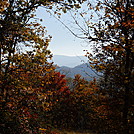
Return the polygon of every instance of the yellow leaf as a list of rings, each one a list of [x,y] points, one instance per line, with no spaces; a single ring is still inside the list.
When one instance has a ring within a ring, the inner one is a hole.
[[[110,17],[109,13],[108,15],[107,13],[106,17]]]

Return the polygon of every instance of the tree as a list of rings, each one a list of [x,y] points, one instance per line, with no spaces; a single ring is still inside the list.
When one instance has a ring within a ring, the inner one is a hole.
[[[1,127],[1,132],[5,133],[9,131],[11,132],[9,133],[23,133],[38,132],[39,127],[41,127],[40,121],[39,120],[41,115],[40,115],[42,110],[47,111],[50,107],[47,106],[52,102],[46,102],[45,96],[46,98],[47,94],[47,89],[43,88],[42,89],[43,83],[43,79],[48,79],[48,75],[47,77],[44,77],[45,73],[49,73],[49,75],[51,71],[54,71],[54,66],[53,68],[52,64],[47,62],[47,56],[50,56],[50,51],[46,50],[46,46],[42,48],[38,46],[38,47],[29,52],[20,54],[14,54],[14,58],[11,58],[12,64],[10,64],[9,72],[5,80],[4,74],[6,72],[3,72],[3,79],[1,77],[1,89],[5,88],[5,91],[3,95],[1,91],[1,106],[0,104],[1,109],[0,114],[5,118],[1,119],[1,123],[5,126]]]
[[[116,82],[116,86],[117,88],[119,84],[122,84],[118,90],[122,90],[123,98],[124,102],[123,103],[124,107],[122,111],[123,113],[123,117],[122,115],[123,122],[125,129],[124,133],[129,133],[128,127],[128,123],[129,117],[128,115],[133,104],[132,103],[131,104],[129,99],[131,95],[132,95],[134,90],[133,87],[133,69],[134,65],[133,46],[133,39],[134,35],[133,26],[133,4],[129,1],[116,1],[112,2],[108,1],[107,3],[106,0],[103,4],[105,8],[105,16],[103,17],[101,16],[105,24],[101,23],[99,27],[103,27],[103,29],[98,27],[94,29],[94,32],[96,37],[89,37],[89,39],[94,40],[96,39],[97,41],[102,43],[101,46],[102,52],[97,54],[95,57],[96,59],[98,58],[99,60],[97,66],[96,66],[98,70],[105,68],[104,71],[107,75],[110,75],[110,78],[114,81],[118,81]],[[96,52],[99,50],[96,46]],[[100,5],[101,7],[101,2]],[[101,63],[104,62],[106,63]]]
[[[41,26],[38,21],[34,14],[36,10],[39,6],[43,6],[51,9],[54,4],[59,4],[59,7],[71,8],[70,3],[74,4],[72,0],[67,2],[63,1],[53,1],[31,0],[4,0],[0,2],[0,113],[4,118],[0,120],[1,121],[0,130],[3,133],[31,133],[38,132],[40,126],[41,128],[41,123],[39,123],[38,113],[42,110],[47,111],[50,107],[51,101],[47,102],[45,98],[48,94],[49,88],[43,87],[49,84],[43,82],[51,77],[53,77],[50,73],[54,72],[54,68],[51,63],[48,62],[48,59],[52,57],[49,50],[47,50],[48,45],[51,39],[51,36],[46,37],[46,32],[45,27]],[[50,91],[51,95],[54,91]],[[37,117],[37,119],[34,118]]]
[[[94,119],[95,115],[94,106],[95,108],[94,101],[96,101],[96,95],[95,95],[97,91],[96,81],[95,80],[90,82],[87,81],[82,78],[81,77],[80,75],[76,75],[74,79],[72,80],[74,85],[73,86],[73,87],[68,94],[68,92],[64,92],[66,93],[64,97],[61,97],[61,98],[52,109],[52,113],[51,116],[53,120],[53,124],[59,129],[66,129],[81,130],[90,129],[90,130],[94,128],[95,124],[96,123]]]
[[[133,86],[134,80],[133,70],[134,66],[134,26],[133,21],[134,17],[133,13],[134,3],[132,0],[101,0],[93,2],[86,2],[87,10],[76,9],[76,12],[71,14],[73,18],[74,22],[79,30],[79,34],[75,33],[73,29],[72,34],[79,38],[86,39],[90,43],[92,42],[93,49],[93,53],[87,52],[86,56],[87,56],[92,67],[103,74],[104,74],[104,85],[107,90],[114,89],[112,94],[116,94],[116,98],[118,93],[123,101],[122,103],[123,107],[121,111],[122,115],[122,124],[123,128],[122,133],[132,133],[132,131],[129,131],[129,124],[131,127],[131,122],[129,118],[129,113],[133,113],[132,106],[133,108],[133,103],[130,99],[134,94],[134,84]],[[78,17],[81,17],[82,21],[83,21],[84,25],[82,25],[81,21],[77,20]],[[106,82],[110,82],[110,87],[108,87]]]

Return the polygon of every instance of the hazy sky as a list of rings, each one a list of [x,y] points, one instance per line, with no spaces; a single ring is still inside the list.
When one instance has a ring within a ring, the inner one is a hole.
[[[74,56],[78,56],[83,55],[86,53],[82,51],[85,49],[90,49],[84,41],[73,36],[61,23],[48,13],[43,8],[39,8],[37,11],[37,17],[39,17],[43,19],[42,25],[47,27],[48,33],[49,34],[52,36],[52,41],[50,43],[49,48],[54,55],[61,55]],[[70,18],[66,15],[66,14],[62,16],[62,20],[66,23],[68,23]]]

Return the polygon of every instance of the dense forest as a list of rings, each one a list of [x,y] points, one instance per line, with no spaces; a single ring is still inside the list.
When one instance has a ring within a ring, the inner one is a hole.
[[[134,134],[134,0],[95,0],[93,5],[93,0],[71,0],[1,0],[0,3],[0,134],[53,134],[60,133],[55,130],[66,130],[81,131],[88,130],[96,134]],[[60,21],[60,15],[71,11],[73,12],[72,17],[74,21],[74,25],[78,27],[81,33],[82,34],[76,33],[66,25],[62,23],[72,34],[72,35],[92,43],[93,53],[89,53],[87,49],[85,52],[90,66],[96,73],[101,74],[101,77],[95,78],[90,81],[87,81],[78,74],[73,77],[75,78],[66,78],[66,76],[57,71],[54,64],[49,59],[53,58],[52,53],[47,49],[52,38],[50,35],[47,35],[46,27],[41,25],[42,20],[35,17],[36,10],[40,7],[44,7],[44,10],[54,11],[54,13]],[[80,12],[81,6],[86,2],[86,12]],[[77,19],[78,14],[84,22],[84,26],[81,25]],[[94,17],[98,17],[97,21],[94,21]],[[92,10],[92,14],[88,13]]]

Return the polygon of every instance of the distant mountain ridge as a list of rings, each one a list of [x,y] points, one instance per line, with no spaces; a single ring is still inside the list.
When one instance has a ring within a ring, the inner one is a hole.
[[[90,80],[94,78],[95,76],[96,78],[96,75],[92,69],[91,69],[87,58],[83,56],[70,56],[58,55],[54,55],[53,57],[53,61],[56,66],[56,70],[62,74],[66,75],[66,77],[68,77],[75,78],[73,77],[77,74],[81,74],[80,75],[87,80]]]
[[[88,59],[84,56],[70,56],[58,55],[54,55],[52,59],[52,60],[54,63],[55,64],[56,64],[61,67],[62,66],[66,66],[72,68],[83,63],[87,63]]]

